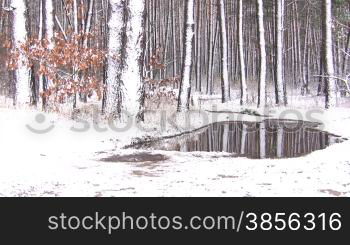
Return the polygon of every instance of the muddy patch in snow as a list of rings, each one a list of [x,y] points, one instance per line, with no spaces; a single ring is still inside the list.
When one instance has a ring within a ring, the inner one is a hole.
[[[325,189],[327,190],[320,190],[320,192],[328,195],[338,197],[344,196],[348,193],[344,192],[340,192],[335,190],[329,189]]]
[[[136,153],[134,154],[120,155],[116,155],[101,159],[102,162],[117,163],[119,162],[124,163],[146,163],[146,162],[150,163],[155,163],[165,161],[169,159],[167,156],[159,154],[143,153]]]

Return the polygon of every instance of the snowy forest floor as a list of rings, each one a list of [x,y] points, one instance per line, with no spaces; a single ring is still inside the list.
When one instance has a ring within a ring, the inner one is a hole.
[[[254,160],[242,158],[234,158],[222,153],[192,153],[128,150],[122,149],[136,138],[143,138],[178,134],[217,121],[238,120],[227,113],[210,113],[214,107],[205,103],[200,106],[201,115],[198,111],[189,114],[191,122],[191,129],[184,122],[184,115],[174,116],[179,124],[167,123],[165,128],[160,126],[158,119],[162,113],[158,112],[146,115],[147,133],[134,125],[128,130],[117,133],[101,123],[99,127],[108,129],[104,132],[100,132],[90,125],[90,129],[83,132],[73,132],[71,128],[82,128],[82,123],[57,114],[46,114],[38,117],[38,110],[16,110],[0,102],[0,196],[92,196],[96,197],[111,196],[245,196],[350,196],[350,141],[333,145],[326,149],[301,158],[273,160]],[[314,108],[319,111],[312,116],[324,124],[324,130],[350,139],[350,114],[349,101],[344,100],[340,107],[326,111],[320,109],[323,102],[313,102],[314,98],[290,98],[293,107],[284,108],[256,109],[259,114],[277,118],[286,110],[295,110],[303,115],[304,120],[308,120],[307,113]],[[108,162],[100,160],[113,156],[140,154],[159,154],[158,158],[152,161]],[[245,109],[234,103],[216,106],[213,110],[239,112]],[[266,117],[236,114],[246,121],[261,121]],[[28,127],[36,129],[50,129],[50,133],[34,134]],[[296,119],[290,112],[284,119]],[[167,117],[171,113],[167,109]]]

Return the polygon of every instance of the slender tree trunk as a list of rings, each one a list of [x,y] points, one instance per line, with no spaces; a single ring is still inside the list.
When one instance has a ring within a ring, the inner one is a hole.
[[[88,15],[85,27],[84,34],[85,34],[84,41],[84,45],[83,43],[84,48],[87,48],[88,44],[88,39],[87,35],[88,35],[91,29],[91,25],[93,13],[94,0],[90,0],[89,2],[89,6]]]
[[[44,27],[43,29],[44,23],[44,16],[43,18],[44,12],[44,8],[46,11],[46,6],[44,5],[43,0],[40,0],[39,9],[39,27],[38,40],[42,40],[40,41],[43,42],[44,36]],[[43,102],[43,89],[44,77],[45,76],[41,75],[39,77],[38,88],[37,103],[37,107],[38,106],[43,109],[44,109]],[[42,63],[39,64],[42,65]]]
[[[177,63],[178,61],[176,40],[176,29],[175,14],[174,1],[177,1],[175,0],[171,0],[171,5],[172,9],[171,13],[172,21],[172,29],[173,53],[173,76],[174,78],[178,75],[177,70]]]
[[[73,19],[74,30],[74,34],[76,34],[77,36],[78,32],[78,9],[77,0],[73,0],[73,15],[74,21]]]
[[[77,0],[73,0],[73,19],[74,35],[74,40],[76,43],[76,44],[80,43],[78,41],[79,28],[78,30],[78,7]],[[80,87],[80,81],[79,77],[77,73],[77,69],[74,65],[73,70],[73,80],[76,84],[78,81],[78,87]],[[80,99],[80,95],[78,91],[74,96],[73,107],[74,109],[78,108],[79,103]]]
[[[238,25],[238,35],[239,47],[240,67],[241,87],[241,105],[243,105],[248,102],[248,92],[246,78],[246,68],[245,64],[244,45],[243,26],[243,0],[239,0],[239,4]]]
[[[226,20],[225,7],[224,0],[218,0],[218,6],[220,22],[221,46],[221,64],[222,68],[221,75],[222,100],[223,104],[230,100],[230,88],[228,70],[228,48],[227,33]]]
[[[192,59],[193,47],[194,25],[194,0],[186,0],[185,15],[186,16],[185,21],[185,34],[184,39],[185,43],[184,48],[184,55],[182,73],[182,80],[180,86],[178,106],[178,112],[185,112],[189,110],[191,90],[191,81]]]
[[[335,73],[334,69],[333,52],[332,18],[332,0],[323,0],[323,13],[324,18],[323,31],[324,58],[326,71],[326,104],[325,106],[327,109],[336,106],[336,97],[337,89],[336,80],[334,77]]]
[[[41,40],[46,39],[48,42],[48,49],[52,49],[54,44],[53,45],[54,31],[54,27],[53,0],[41,0],[41,4],[42,8],[41,10],[41,14],[44,18],[40,21],[41,25],[39,35],[39,39]],[[44,76],[40,76],[39,79],[39,106],[44,110],[46,109],[47,105],[47,98],[44,96],[42,96],[47,89],[50,84],[48,77]]]
[[[20,64],[24,57],[20,54],[19,61],[19,66],[15,74],[16,80],[16,85],[15,104],[19,106],[24,106],[30,104],[30,96],[29,73],[29,69],[23,65]],[[26,7],[25,0],[12,0],[12,6],[14,9],[13,32],[14,40],[15,45],[17,46],[25,42],[27,37],[26,24],[26,15],[25,17]]]
[[[263,108],[266,104],[267,97],[266,94],[266,77],[267,73],[266,54],[266,43],[265,38],[264,17],[264,11],[263,0],[257,0],[258,16],[258,33],[259,39],[260,61],[260,70],[259,89],[259,93],[258,106]]]
[[[201,2],[198,2],[197,19],[197,29],[196,34],[197,36],[196,41],[197,39],[196,56],[196,90],[200,92],[202,92],[202,74],[201,63],[202,55],[201,57],[202,48],[201,44],[202,38],[202,34],[201,32],[202,28],[201,21],[202,11],[201,6]]]
[[[276,0],[276,9],[277,7],[276,16],[276,26],[277,24],[276,33],[276,72],[276,104],[279,105],[283,103],[284,89],[284,79],[283,75],[284,67],[283,62],[284,62],[283,58],[284,38],[283,39],[284,33],[284,0]]]

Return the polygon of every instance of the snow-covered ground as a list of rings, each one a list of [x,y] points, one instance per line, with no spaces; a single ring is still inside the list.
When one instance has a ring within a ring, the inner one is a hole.
[[[136,137],[170,135],[187,131],[186,125],[167,124],[164,129],[156,119],[161,118],[160,114],[151,114],[146,117],[149,121],[144,127],[151,129],[146,132],[134,125],[124,132],[117,132],[107,125],[95,125],[91,123],[74,122],[56,114],[41,114],[36,111],[16,110],[0,106],[0,196],[168,196],[350,196],[350,141],[334,145],[325,150],[316,152],[301,158],[277,160],[251,160],[243,158],[231,158],[226,154],[209,153],[152,152],[150,153],[163,155],[166,160],[150,162],[108,162],[100,160],[115,155],[121,156],[138,153],[147,153],[147,151],[123,150],[122,147],[130,143]],[[317,109],[317,104],[309,104],[308,110],[300,110],[297,106],[285,109],[259,110],[260,114],[267,114],[276,118],[288,109],[289,113],[284,118],[296,119],[291,110],[298,111],[304,120],[310,120],[308,113],[313,111],[311,120],[322,121],[324,130],[346,137],[350,137],[350,109],[345,107],[326,111]],[[232,120],[232,114],[218,114],[193,112],[191,116],[191,126],[195,128],[213,121]],[[237,105],[227,104],[214,109],[219,110],[242,111]],[[254,116],[245,115],[242,120],[261,120],[265,119]],[[34,133],[33,130],[50,131],[43,134]],[[210,106],[202,105],[201,110],[210,110]],[[91,128],[82,132],[75,132],[87,126]],[[178,121],[183,122],[180,114]]]

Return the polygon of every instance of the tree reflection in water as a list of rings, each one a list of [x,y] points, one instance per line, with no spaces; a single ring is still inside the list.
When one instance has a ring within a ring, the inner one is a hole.
[[[274,158],[293,158],[303,156],[315,151],[324,149],[335,143],[339,143],[343,141],[340,137],[318,130],[316,124],[299,121],[296,122],[292,121],[267,120],[261,123],[253,122],[233,122],[215,123],[202,130],[186,135],[152,143],[150,148],[158,150],[189,152],[219,152],[234,153],[235,155],[255,159]]]

